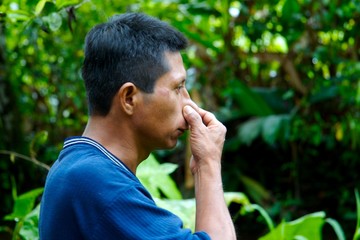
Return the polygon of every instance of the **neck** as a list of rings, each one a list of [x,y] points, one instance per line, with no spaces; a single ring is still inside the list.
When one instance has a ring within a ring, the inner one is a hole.
[[[112,121],[110,117],[94,116],[90,116],[89,120],[83,133],[83,136],[90,138],[98,142],[119,159],[135,174],[137,167],[141,162],[147,158],[150,152],[146,152],[141,149],[136,143],[133,139],[135,139],[131,130],[132,128],[126,124],[126,121]]]

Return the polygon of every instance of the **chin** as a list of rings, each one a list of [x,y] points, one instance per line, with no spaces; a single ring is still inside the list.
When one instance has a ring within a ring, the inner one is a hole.
[[[169,150],[174,148],[175,146],[176,148],[177,142],[177,138],[176,140],[172,140],[157,148],[159,150]]]

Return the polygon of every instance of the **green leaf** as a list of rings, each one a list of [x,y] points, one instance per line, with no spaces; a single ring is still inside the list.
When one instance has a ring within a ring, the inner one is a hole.
[[[182,199],[181,193],[173,179],[168,175],[176,170],[177,166],[176,164],[167,163],[159,164],[153,155],[151,155],[140,164],[137,170],[137,176],[142,183],[148,190],[152,195],[156,197],[160,197],[160,190],[167,198],[174,199]]]
[[[274,112],[279,113],[287,113],[291,111],[294,107],[294,102],[291,101],[294,95],[294,91],[292,89],[285,91],[278,88],[273,87],[269,88],[261,87],[256,87],[252,88],[252,92],[253,91],[261,97]]]
[[[359,193],[357,189],[355,189],[356,204],[357,210],[357,221],[356,230],[354,235],[353,240],[356,240],[360,239],[360,198]]]
[[[255,119],[251,119],[240,125],[239,129],[238,130],[238,137],[242,143],[249,145],[260,135],[262,128],[263,122],[263,118],[253,118]]]
[[[262,136],[265,141],[266,142],[271,145],[274,144],[278,137],[278,134],[282,127],[283,119],[284,119],[284,115],[272,115],[265,118],[264,119],[262,129]]]
[[[258,182],[253,179],[242,174],[241,176],[240,174],[240,179],[244,185],[246,189],[248,194],[253,198],[255,202],[260,203],[265,200],[265,201],[270,199],[270,193]]]
[[[55,12],[54,12],[47,16],[45,16],[43,17],[43,21],[48,24],[51,31],[56,31],[61,27],[62,23],[62,19],[59,13]]]
[[[181,200],[167,199],[153,198],[158,206],[167,210],[175,214],[180,217],[183,222],[184,228],[191,228],[194,232],[195,228],[196,202],[194,198]],[[244,205],[249,205],[250,203],[246,195],[240,192],[227,192],[223,195],[228,206],[232,202]]]
[[[249,205],[245,205],[241,210],[241,211],[247,213],[252,212],[256,209],[265,220],[270,231],[273,231],[274,229],[274,224],[271,218],[264,208],[257,204],[251,204]]]
[[[314,94],[309,98],[309,102],[313,104],[316,103],[327,101],[331,99],[335,98],[339,96],[339,88],[336,86],[330,86],[332,87],[323,88]]]
[[[40,0],[37,4],[35,8],[35,15],[38,16],[42,11],[43,10],[46,3],[47,2],[49,2],[49,0]]]
[[[326,221],[329,225],[331,225],[335,232],[337,236],[338,240],[346,240],[345,235],[340,225],[335,219],[327,218]]]
[[[184,4],[185,8],[190,14],[190,15],[197,16],[195,15],[208,16],[217,16],[217,17],[221,16],[221,13],[216,9],[212,7],[205,1],[203,2],[191,3],[191,2],[187,4]]]
[[[250,203],[249,199],[248,198],[244,193],[240,192],[225,192],[224,195],[225,201],[228,207],[231,203],[235,203],[243,205],[249,205]]]
[[[38,204],[36,208],[27,215],[26,216],[23,221],[23,224],[19,232],[19,234],[23,239],[32,240],[38,240],[39,238],[39,234],[38,225],[40,209],[40,204]]]
[[[27,21],[31,19],[31,14],[29,14],[29,12],[21,10],[9,10],[6,15],[6,16],[10,21],[14,23],[20,21]]]
[[[41,131],[37,133],[36,134],[30,143],[30,151],[31,157],[36,157],[36,154],[39,148],[39,147],[43,146],[46,142],[48,138],[48,132],[46,131]]]
[[[317,212],[310,214],[306,215],[296,220],[289,222],[283,222],[278,225],[275,229],[268,234],[260,238],[260,240],[296,239],[302,239],[321,240],[322,230],[323,225],[325,222],[325,212]]]
[[[195,224],[196,204],[195,199],[178,200],[170,199],[166,199],[154,198],[155,201],[157,205],[158,206],[167,210],[173,213],[179,217],[183,222],[183,227],[192,229],[194,232],[195,228]]]
[[[65,8],[67,7],[76,5],[82,2],[83,1],[75,0],[57,0],[56,3],[57,8],[60,9]]]
[[[232,97],[239,106],[243,113],[242,116],[265,116],[273,114],[272,110],[260,95],[239,81],[237,80],[228,82],[231,86],[228,91],[224,95],[227,97]]]
[[[5,220],[13,220],[17,221],[23,218],[29,213],[31,212],[34,207],[35,201],[38,196],[43,193],[43,188],[37,188],[21,195],[15,199],[14,207],[12,213],[4,217]]]
[[[238,130],[238,137],[241,143],[248,145],[250,145],[255,139],[261,135],[265,142],[271,145],[275,143],[276,141],[281,139],[287,136],[288,132],[289,125],[290,115],[286,114],[282,114],[280,115],[272,115],[264,117],[259,117],[251,119],[241,124]]]
[[[286,0],[283,6],[282,13],[283,17],[288,20],[289,20],[296,14],[300,12],[300,7],[298,2],[296,1],[298,0]]]

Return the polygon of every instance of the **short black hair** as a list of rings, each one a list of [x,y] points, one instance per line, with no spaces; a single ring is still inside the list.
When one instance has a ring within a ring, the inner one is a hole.
[[[141,13],[124,13],[126,14],[116,15],[106,23],[99,24],[90,30],[85,39],[85,57],[82,69],[82,76],[84,80],[87,94],[90,115],[99,115],[106,116],[110,110],[113,99],[115,95],[122,85],[127,82],[131,82],[143,91],[149,93],[153,92],[155,81],[169,70],[164,59],[164,55],[166,51],[175,52],[185,49],[187,45],[187,40],[182,33],[160,20]]]

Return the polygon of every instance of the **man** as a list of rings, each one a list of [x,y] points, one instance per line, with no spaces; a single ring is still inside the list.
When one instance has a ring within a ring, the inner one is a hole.
[[[187,42],[183,35],[163,22],[140,13],[129,13],[114,17],[108,22],[94,27],[86,36],[85,58],[82,71],[89,103],[89,121],[82,136],[67,139],[57,161],[53,165],[47,178],[41,205],[39,229],[41,239],[47,240],[58,239],[64,240],[75,239],[177,239],[208,239],[229,240],[236,239],[234,227],[223,197],[221,174],[221,155],[226,129],[212,114],[198,107],[191,100],[185,86],[186,73],[180,53],[186,46]],[[150,195],[135,176],[137,166],[154,150],[172,148],[177,144],[177,138],[190,128],[190,142],[193,155],[190,166],[195,181],[196,213],[196,233],[191,233],[190,229],[183,229],[181,220],[171,213],[156,206]]]

